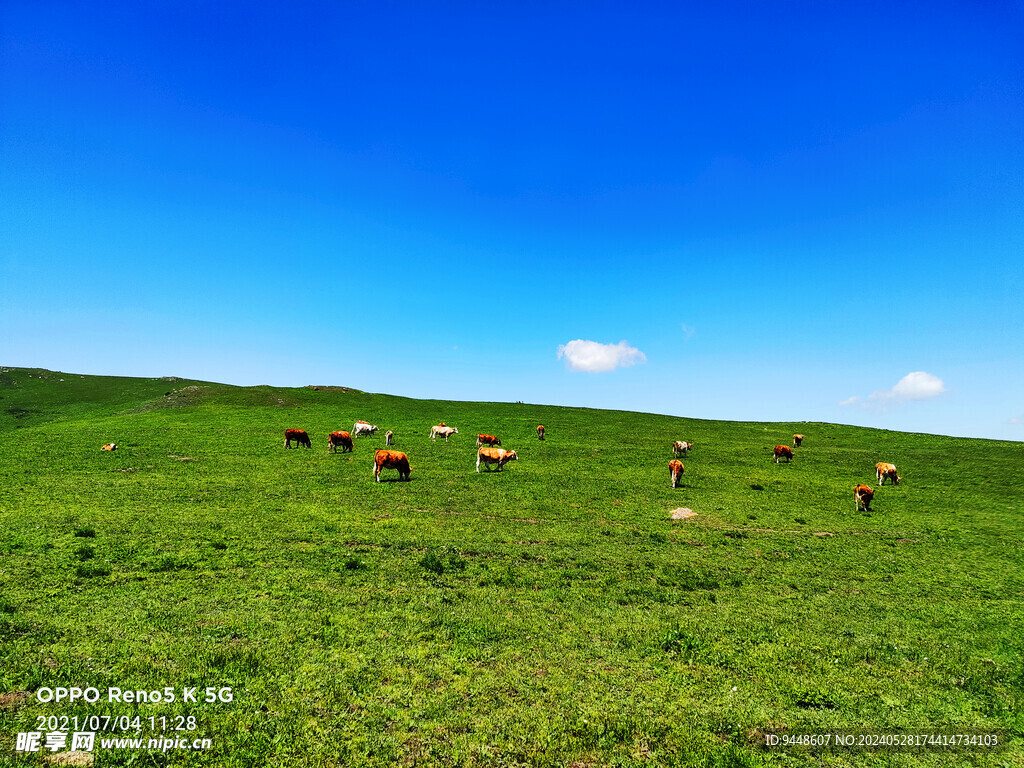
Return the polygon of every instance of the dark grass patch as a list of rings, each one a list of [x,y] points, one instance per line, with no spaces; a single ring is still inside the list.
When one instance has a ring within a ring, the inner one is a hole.
[[[366,562],[354,555],[349,555],[344,562],[344,568],[347,570],[365,570],[368,566]]]
[[[439,550],[429,549],[424,556],[420,559],[419,564],[424,569],[437,575],[441,575],[447,572],[457,572],[465,570],[467,562],[455,548],[445,547]]]
[[[78,579],[91,579],[109,576],[111,572],[110,566],[104,563],[89,563],[76,566],[75,574]]]
[[[834,695],[820,688],[805,688],[796,693],[794,700],[796,706],[806,709],[837,709],[839,705]]]
[[[187,569],[191,565],[172,554],[165,554],[156,557],[148,563],[147,568],[150,572],[157,573],[171,572],[176,570]]]

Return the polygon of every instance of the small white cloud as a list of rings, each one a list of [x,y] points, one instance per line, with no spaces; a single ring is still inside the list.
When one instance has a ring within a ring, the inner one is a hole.
[[[683,332],[685,341],[692,338],[696,332],[694,327],[689,326],[683,323],[681,327]]]
[[[934,398],[947,391],[942,380],[938,377],[923,371],[916,371],[906,375],[890,389],[880,390],[873,392],[865,399],[858,396],[854,396],[840,402],[839,406],[860,405],[867,408],[883,408],[891,404]]]
[[[946,390],[941,379],[931,374],[921,371],[906,374],[892,389],[877,391],[869,395],[869,399],[888,401],[902,401],[928,399],[943,394]]]
[[[592,372],[607,372],[619,367],[629,367],[647,360],[645,356],[639,349],[631,347],[624,341],[617,344],[603,344],[589,340],[576,339],[558,347],[558,357],[566,359],[567,367],[573,370]]]
[[[1024,423],[1024,416],[1019,416],[1008,419],[1008,423],[1013,424],[1020,424]]]

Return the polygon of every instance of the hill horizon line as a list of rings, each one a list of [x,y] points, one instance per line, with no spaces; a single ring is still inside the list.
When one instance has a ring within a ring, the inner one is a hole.
[[[0,376],[13,372],[21,372],[28,375],[77,377],[88,380],[124,380],[176,383],[185,383],[191,386],[211,386],[245,390],[256,390],[263,389],[293,391],[304,390],[343,393],[404,399],[419,402],[500,404],[542,408],[644,415],[701,422],[771,425],[816,425],[857,428],[873,432],[912,435],[920,435],[997,443],[1019,444],[1024,441],[947,434],[939,432],[915,432],[834,422],[793,419],[789,420],[749,420],[696,417],[637,410],[598,408],[587,406],[492,400],[456,400],[440,398],[418,398],[396,393],[382,392],[370,392],[353,387],[335,384],[309,384],[297,386],[281,386],[269,384],[244,385],[173,375],[153,376],[110,374],[90,374],[31,366],[6,365],[0,365]],[[0,385],[8,383],[0,379]]]

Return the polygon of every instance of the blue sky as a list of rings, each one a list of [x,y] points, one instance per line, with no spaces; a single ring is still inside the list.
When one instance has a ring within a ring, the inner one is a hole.
[[[0,363],[96,374],[191,377],[240,384],[336,384],[415,397],[540,402],[723,419],[829,421],[925,432],[1024,440],[1024,7],[1019,3],[322,3],[34,2],[6,1],[0,13]]]

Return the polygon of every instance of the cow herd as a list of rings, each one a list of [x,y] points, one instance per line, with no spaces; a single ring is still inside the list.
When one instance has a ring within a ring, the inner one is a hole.
[[[478,448],[476,467],[478,474],[482,463],[488,470],[496,464],[499,471],[507,462],[519,460],[516,451],[501,448],[501,439],[491,434],[478,434],[476,444]],[[373,471],[375,480],[380,483],[381,469],[397,469],[400,480],[410,480],[411,468],[408,457],[404,452],[388,450],[377,450],[374,455]],[[328,437],[328,452],[337,453],[339,446],[342,453],[354,451],[353,437],[370,436],[379,431],[379,427],[364,421],[356,421],[351,431],[332,431]],[[301,429],[285,429],[285,447],[290,449],[292,441],[298,446],[313,447],[309,433]],[[458,433],[458,429],[441,422],[431,427],[429,437],[433,442],[440,436],[447,440]],[[393,446],[393,432],[389,429],[385,434],[385,445]],[[545,427],[538,424],[537,435],[539,440],[545,440]],[[104,450],[112,449],[104,445]]]
[[[481,463],[489,470],[495,464],[499,472],[507,462],[519,460],[516,451],[502,448],[500,439],[494,435],[481,433],[476,438],[477,451],[476,472],[480,472]],[[377,450],[374,455],[373,470],[375,481],[380,482],[381,469],[396,469],[400,480],[408,481],[412,472],[408,457],[404,452],[389,450]],[[355,422],[351,431],[334,431],[328,434],[328,452],[337,453],[339,446],[342,453],[354,451],[353,437],[373,436],[380,428],[362,420]],[[695,444],[684,441],[674,441],[672,445],[673,459],[669,462],[670,482],[673,489],[678,488],[685,467],[678,457],[687,455]],[[876,465],[876,476],[879,487],[885,485],[887,480],[893,485],[898,485],[901,479],[894,464],[879,461]],[[867,484],[857,484],[854,490],[855,510],[869,512],[875,491]],[[293,441],[298,446],[312,448],[311,438],[305,430],[291,428],[285,430],[285,448],[291,449]],[[431,427],[429,437],[434,442],[440,435],[446,442],[459,431],[442,422]],[[773,456],[777,465],[783,458],[789,464],[795,456],[792,447],[780,444],[774,447]],[[544,425],[537,425],[536,432],[539,440],[545,440],[546,431]],[[394,441],[393,431],[389,430],[385,434],[385,445],[391,447]],[[793,446],[800,447],[805,436],[801,434],[793,434]],[[115,451],[118,445],[111,443],[102,446],[102,451]]]
[[[855,510],[870,512],[870,504],[874,496],[874,491],[869,485],[859,484],[854,488]],[[879,487],[883,485],[887,479],[894,485],[898,484],[901,479],[898,475],[895,465],[887,462],[878,462],[876,466],[876,475]],[[677,458],[669,461],[670,479],[672,489],[678,488],[679,482],[684,471],[684,465]],[[790,446],[781,444],[774,447],[773,456],[777,465],[783,458],[789,464],[794,456],[794,451]],[[677,457],[687,455],[688,451],[693,448],[693,444],[685,441],[674,441],[672,446],[673,454]],[[800,447],[805,437],[803,434],[793,434],[793,447]]]

